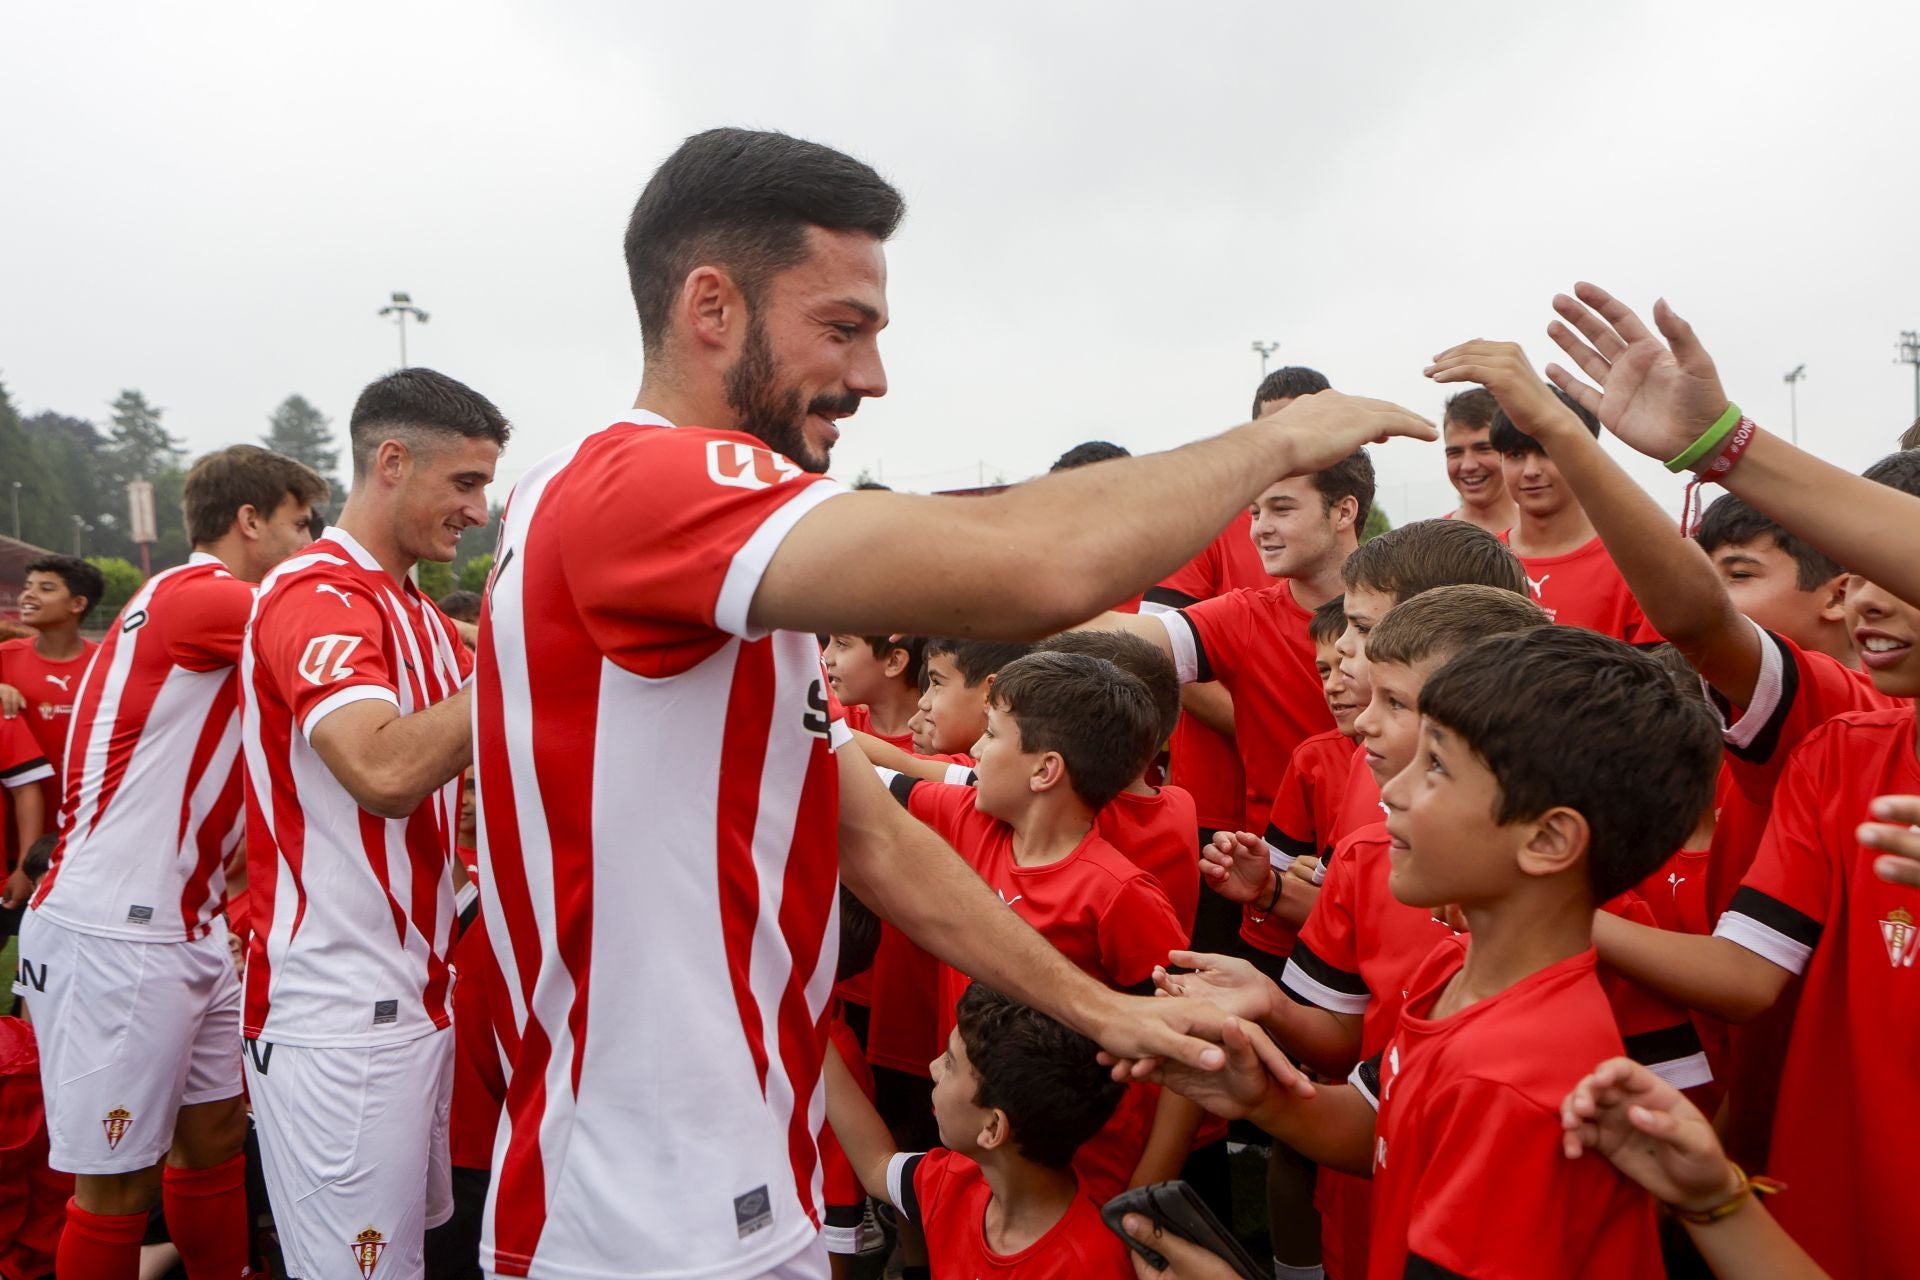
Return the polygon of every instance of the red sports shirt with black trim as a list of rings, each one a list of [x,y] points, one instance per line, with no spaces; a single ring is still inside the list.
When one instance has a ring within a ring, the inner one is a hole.
[[[314,1047],[399,1044],[450,1025],[448,957],[455,918],[450,859],[458,826],[459,779],[456,775],[404,819],[383,819],[363,810],[311,747],[311,734],[332,712],[361,701],[383,701],[403,716],[424,710],[454,693],[471,672],[471,658],[447,617],[408,580],[395,581],[345,529],[336,528],[272,571],[259,588],[242,653],[241,688],[252,928],[245,975],[244,1037]]]
[[[53,767],[42,753],[38,743],[21,720],[16,718],[0,719],[0,787],[9,790],[38,784],[54,775]]]
[[[1265,838],[1274,870],[1284,875],[1300,857],[1331,858],[1336,842],[1335,833],[1356,754],[1354,741],[1336,728],[1307,739],[1295,749],[1276,793]],[[1278,916],[1261,913],[1256,902],[1244,905],[1241,940],[1272,955],[1285,956],[1291,952],[1298,930]]]
[[[1912,1121],[1920,1108],[1920,894],[1879,880],[1871,868],[1879,853],[1858,843],[1856,832],[1877,795],[1920,793],[1914,706],[1844,715],[1812,731],[1785,766],[1761,850],[1715,932],[1804,979],[1778,1094],[1768,1172],[1791,1186],[1769,1208],[1831,1276],[1892,1276],[1913,1271]]]
[[[1399,1025],[1383,1056],[1357,1066],[1351,1080],[1377,1106],[1370,1280],[1440,1280],[1453,1277],[1558,1277],[1567,1280],[1613,1280],[1664,1275],[1653,1198],[1600,1157],[1567,1160],[1561,1149],[1560,1105],[1567,1094],[1597,1063],[1621,1053],[1621,1041],[1597,976],[1592,948],[1540,970],[1505,990],[1441,1019],[1431,1016],[1437,1000],[1464,963],[1468,942],[1458,938],[1437,946],[1414,973]]]
[[[51,772],[39,778],[46,830],[53,831],[63,802],[66,745],[78,693],[92,658],[99,646],[94,640],[82,640],[82,653],[68,660],[50,661],[37,653],[33,636],[0,642],[0,683],[14,686],[26,700],[26,709],[13,721],[34,739],[37,755],[51,765]],[[24,851],[17,847],[17,835],[4,790],[0,792],[0,862],[10,869]]]
[[[197,552],[186,564],[150,578],[122,609],[76,693],[59,844],[32,905],[48,918],[81,932],[140,941],[181,941],[204,937],[226,905],[225,864],[238,845],[245,822],[239,720],[239,661],[255,591],[212,556]]]
[[[1013,1254],[996,1253],[987,1244],[984,1227],[992,1191],[976,1162],[947,1149],[895,1155],[888,1168],[889,1198],[905,1220],[922,1228],[935,1280],[985,1280],[990,1277],[1024,1280],[1125,1280],[1134,1275],[1128,1247],[1104,1223],[1097,1200],[1082,1191],[1061,1218],[1030,1246]]]
[[[1576,551],[1554,556],[1519,556],[1533,598],[1556,624],[1582,627],[1637,645],[1653,645],[1663,641],[1646,617],[1598,535]],[[1511,542],[1511,530],[1499,535],[1503,542]]]
[[[1199,855],[1195,806],[1191,797],[1182,787],[1167,785],[1148,796],[1123,791],[1098,812],[1094,830],[1134,864],[1152,876],[1166,894],[1190,941],[1200,893]]]

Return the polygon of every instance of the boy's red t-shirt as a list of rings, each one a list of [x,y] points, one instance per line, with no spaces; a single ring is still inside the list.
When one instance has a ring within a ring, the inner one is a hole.
[[[96,641],[84,640],[82,652],[74,658],[56,662],[42,657],[35,649],[33,636],[0,642],[0,682],[20,690],[27,707],[9,722],[32,740],[31,756],[43,758],[51,772],[38,774],[43,804],[45,831],[56,831],[62,800],[65,747],[80,686],[91,659],[100,646]],[[0,785],[0,861],[10,870],[24,851],[19,849],[6,789]],[[7,756],[17,757],[27,749],[15,744],[6,747]],[[0,763],[0,779],[4,778],[4,765]]]
[[[1355,751],[1354,742],[1336,728],[1306,739],[1294,752],[1277,790],[1265,835],[1276,871],[1282,874],[1300,857],[1330,858],[1336,843],[1333,833],[1339,821]],[[1241,937],[1246,943],[1272,955],[1285,956],[1291,953],[1297,933],[1296,928],[1276,915],[1261,914],[1257,902],[1243,905]]]
[[[905,1220],[919,1225],[925,1236],[933,1280],[982,1280],[993,1276],[1033,1280],[1129,1280],[1134,1274],[1126,1244],[1103,1223],[1098,1202],[1087,1194],[1079,1194],[1059,1221],[1028,1248],[1006,1256],[989,1249],[983,1228],[992,1191],[977,1163],[949,1150],[896,1154],[888,1172],[890,1198]]]
[[[1882,882],[1871,869],[1879,853],[1858,843],[1856,831],[1876,795],[1920,793],[1914,704],[1893,709],[1844,715],[1812,731],[1785,766],[1761,851],[1715,931],[1804,979],[1780,1083],[1767,1171],[1793,1188],[1768,1206],[1787,1230],[1831,1276],[1890,1276],[1912,1272],[1912,1123],[1920,1104],[1920,903],[1912,890]]]
[[[844,706],[845,722],[850,730],[867,733],[905,752],[914,753],[913,737],[910,732],[892,735],[880,733],[874,729],[870,708],[864,703]]]
[[[1598,977],[1592,948],[1541,970],[1502,992],[1442,1019],[1431,1017],[1434,1004],[1464,963],[1468,944],[1458,938],[1438,945],[1415,972],[1397,1031],[1382,1057],[1355,1068],[1354,1082],[1378,1103],[1370,1280],[1401,1280],[1408,1275],[1598,1279],[1663,1275],[1653,1198],[1596,1154],[1569,1161],[1561,1151],[1560,1102],[1597,1063],[1621,1054],[1623,1045]]]
[[[1160,884],[1190,942],[1201,889],[1197,835],[1198,824],[1193,800],[1182,787],[1168,785],[1149,796],[1122,792],[1098,813],[1094,831]]]
[[[1637,645],[1655,645],[1664,639],[1653,629],[1598,535],[1576,551],[1556,556],[1519,556],[1533,598],[1556,624],[1582,627]],[[1503,541],[1511,543],[1511,529],[1499,535]]]
[[[1170,742],[1171,781],[1192,793],[1200,826],[1215,829],[1235,829],[1243,822],[1246,802],[1245,779],[1238,748],[1233,738],[1217,733],[1189,714],[1182,713]],[[1251,541],[1251,512],[1241,512],[1194,560],[1145,594],[1142,609],[1151,612],[1184,608],[1235,590],[1263,588],[1272,584]]]
[[[1339,810],[1330,841],[1335,843],[1364,828],[1384,820],[1385,812],[1381,799],[1380,787],[1368,765],[1364,747],[1355,744],[1352,750]]]

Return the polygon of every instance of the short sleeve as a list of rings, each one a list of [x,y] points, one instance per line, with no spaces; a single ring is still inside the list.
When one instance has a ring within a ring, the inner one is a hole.
[[[952,1188],[952,1167],[955,1156],[944,1149],[917,1153],[897,1152],[889,1163],[887,1174],[888,1194],[895,1208],[906,1221],[921,1226],[932,1216],[940,1213],[943,1202]]]
[[[1295,1000],[1345,1015],[1364,1015],[1372,996],[1361,976],[1358,952],[1354,889],[1362,877],[1357,874],[1351,850],[1328,859],[1326,876],[1319,896],[1300,931],[1296,945],[1281,976],[1281,987]]]
[[[1189,936],[1180,924],[1165,891],[1152,876],[1144,873],[1125,880],[1100,917],[1097,942],[1103,970],[1116,988],[1129,989],[1151,980],[1154,967],[1167,964],[1170,951],[1186,948]]]
[[[911,814],[932,829],[964,856],[970,856],[971,836],[983,828],[991,825],[994,820],[979,813],[975,806],[975,788],[953,783],[915,780],[904,803]]]
[[[825,477],[810,474],[747,436],[683,428],[615,428],[589,442],[542,499],[539,528],[558,539],[559,557],[571,599],[593,641],[613,662],[647,677],[671,675],[704,657],[731,635],[754,641],[767,633],[748,623],[748,612],[761,577],[786,534],[814,507],[846,490]]]
[[[24,717],[0,718],[0,787],[14,789],[52,777],[54,771],[26,724]]]
[[[1190,561],[1155,587],[1145,593],[1144,602],[1166,608],[1179,609],[1213,597],[1221,592],[1221,540],[1218,536]]]
[[[1248,660],[1251,609],[1248,591],[1232,591],[1181,610],[1175,616],[1185,621],[1191,632],[1196,652],[1196,674],[1190,678],[1200,681],[1231,681]],[[1168,618],[1170,635],[1173,628]]]
[[[1613,1014],[1627,1057],[1642,1064],[1675,1088],[1688,1089],[1712,1083],[1713,1075],[1689,1012],[1603,964],[1599,966],[1597,975]],[[1651,907],[1631,890],[1605,905],[1602,910],[1650,928],[1661,927]]]
[[[191,671],[204,672],[237,665],[256,592],[253,585],[225,575],[207,575],[182,585],[168,597],[166,616],[166,649],[173,664]]]
[[[1295,750],[1276,790],[1265,835],[1266,842],[1276,853],[1275,866],[1282,870],[1296,858],[1320,856],[1325,833],[1318,830],[1309,778],[1307,753]]]
[[[360,701],[379,700],[398,706],[397,689],[385,650],[384,612],[356,581],[329,582],[325,573],[315,570],[277,586],[252,621],[252,643],[257,661],[291,710],[295,724],[309,741],[315,727],[331,712]]]
[[[1727,938],[1797,975],[1804,971],[1831,911],[1836,850],[1832,849],[1820,802],[1827,789],[1820,767],[1830,741],[1844,726],[1836,723],[1810,739],[1789,759],[1775,794],[1773,810],[1753,864],[1715,928],[1715,936]],[[1847,839],[1861,814],[1843,825]]]

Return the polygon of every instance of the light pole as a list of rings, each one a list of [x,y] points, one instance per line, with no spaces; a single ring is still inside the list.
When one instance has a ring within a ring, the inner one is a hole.
[[[1784,380],[1789,387],[1790,395],[1790,440],[1797,445],[1797,385],[1806,375],[1806,365],[1802,363],[1784,375]]]
[[[393,315],[399,330],[400,368],[407,368],[405,326],[410,315],[417,323],[424,324],[430,319],[428,313],[412,304],[409,292],[396,291],[391,294],[389,305],[380,309],[378,313],[382,317]]]
[[[1915,373],[1915,399],[1916,417],[1920,419],[1920,331],[1902,331],[1897,346],[1896,362],[1912,365]]]
[[[85,533],[91,530],[92,526],[77,513],[72,516],[74,524],[74,554],[76,558],[83,558],[83,537]]]
[[[11,482],[12,492],[13,518],[13,536],[16,541],[21,540],[20,492],[22,488],[22,482],[16,480]]]
[[[1268,370],[1268,363],[1270,356],[1278,350],[1280,345],[1277,341],[1265,342],[1255,339],[1252,344],[1252,350],[1260,356],[1261,362],[1261,375],[1264,380]]]

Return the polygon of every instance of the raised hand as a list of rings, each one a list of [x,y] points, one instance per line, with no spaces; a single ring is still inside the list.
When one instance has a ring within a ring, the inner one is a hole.
[[[1519,430],[1548,442],[1558,430],[1586,430],[1585,426],[1552,392],[1551,388],[1534,370],[1521,348],[1515,343],[1474,339],[1439,353],[1424,374],[1437,383],[1472,383],[1487,387]]]
[[[1412,411],[1386,401],[1346,395],[1329,389],[1295,399],[1259,421],[1284,430],[1290,446],[1287,475],[1304,475],[1324,470],[1368,444],[1381,443],[1395,436],[1431,441],[1439,437],[1433,424]]]
[[[1869,812],[1876,822],[1861,825],[1856,834],[1862,844],[1882,851],[1883,856],[1875,860],[1874,871],[1882,879],[1891,883],[1920,888],[1920,796],[1882,796],[1873,801]]]
[[[1547,366],[1547,377],[1600,419],[1603,425],[1635,450],[1664,462],[1679,455],[1714,424],[1729,404],[1712,360],[1688,324],[1661,299],[1653,312],[1658,335],[1649,330],[1632,310],[1599,287],[1585,282],[1575,285],[1574,296],[1556,295],[1552,305],[1563,320],[1550,324],[1548,334],[1599,390],[1555,363]]]
[[[1642,1065],[1623,1057],[1605,1061],[1579,1083],[1562,1103],[1563,1148],[1568,1158],[1578,1158],[1586,1150],[1597,1151],[1659,1200],[1688,1209],[1705,1209],[1721,1203],[1737,1190],[1741,1183],[1706,1118],[1679,1091]]]
[[[1164,967],[1156,967],[1153,975],[1157,989],[1169,996],[1193,998],[1211,1003],[1229,1015],[1252,1022],[1260,1022],[1267,1018],[1279,993],[1273,982],[1243,958],[1175,950],[1170,956],[1171,963],[1190,971],[1174,975]]]
[[[1207,885],[1226,899],[1243,904],[1264,900],[1264,893],[1269,890],[1269,876],[1272,870],[1270,850],[1262,838],[1249,832],[1217,832],[1212,843],[1201,849],[1200,872]]]
[[[1183,1095],[1213,1114],[1228,1119],[1244,1118],[1256,1111],[1277,1092],[1307,1098],[1315,1096],[1315,1086],[1284,1055],[1258,1025],[1236,1018],[1227,1018],[1220,1031],[1225,1058],[1224,1068],[1199,1071],[1169,1059],[1162,1062],[1146,1077]]]

